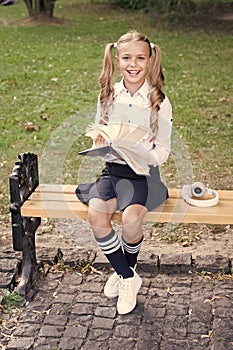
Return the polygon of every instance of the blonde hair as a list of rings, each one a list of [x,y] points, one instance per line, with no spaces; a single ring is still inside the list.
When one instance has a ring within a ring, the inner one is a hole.
[[[114,65],[112,57],[112,51],[113,47],[118,47],[121,43],[125,43],[133,41],[143,41],[148,43],[150,52],[151,61],[148,72],[148,81],[152,88],[149,96],[151,104],[151,111],[150,126],[155,137],[157,133],[158,127],[158,117],[159,105],[163,100],[165,96],[162,90],[164,83],[164,76],[162,71],[161,62],[161,52],[159,47],[155,44],[151,44],[149,40],[145,35],[140,33],[136,31],[130,31],[125,34],[121,36],[116,44],[112,43],[107,44],[104,55],[102,72],[99,79],[100,85],[100,98],[101,112],[100,123],[107,123],[109,119],[108,113],[109,109],[112,104],[114,100],[114,88],[112,82],[114,71]],[[154,55],[151,54],[154,50]]]

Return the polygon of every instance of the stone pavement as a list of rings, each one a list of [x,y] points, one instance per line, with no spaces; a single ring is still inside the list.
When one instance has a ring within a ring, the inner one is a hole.
[[[189,254],[179,255],[166,255],[159,257],[152,255],[148,257],[142,255],[138,268],[138,273],[142,277],[143,283],[139,293],[137,306],[133,312],[127,315],[118,315],[116,311],[116,299],[107,299],[103,293],[103,288],[110,271],[108,266],[101,256],[97,256],[93,265],[96,270],[90,270],[83,274],[76,269],[70,269],[66,272],[60,269],[50,269],[44,278],[38,282],[35,298],[25,306],[15,310],[11,313],[3,312],[0,316],[1,324],[0,349],[11,350],[31,349],[50,350],[117,350],[121,349],[152,350],[233,350],[233,277],[229,274],[232,264],[231,260],[223,256],[198,256],[194,261]],[[80,265],[86,258],[91,259],[93,252],[72,250],[64,251],[64,264],[77,265],[77,256]],[[38,260],[46,261],[53,257],[53,248],[38,252]],[[8,251],[8,255],[13,259],[13,253]],[[212,274],[222,272],[222,276]],[[7,257],[1,254],[2,260]]]

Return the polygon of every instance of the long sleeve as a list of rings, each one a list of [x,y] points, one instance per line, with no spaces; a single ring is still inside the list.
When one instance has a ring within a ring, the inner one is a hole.
[[[152,148],[150,152],[154,160],[154,163],[150,165],[160,165],[166,161],[167,160],[170,153],[171,145],[172,122],[172,107],[168,98],[166,96],[164,100],[161,104],[159,112],[158,113],[158,132]]]

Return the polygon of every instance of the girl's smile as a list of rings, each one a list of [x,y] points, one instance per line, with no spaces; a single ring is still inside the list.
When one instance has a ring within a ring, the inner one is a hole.
[[[137,76],[140,72],[140,70],[135,71],[131,70],[126,71],[132,76]]]

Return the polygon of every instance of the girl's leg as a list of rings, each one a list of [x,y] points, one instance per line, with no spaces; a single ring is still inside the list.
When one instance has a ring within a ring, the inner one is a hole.
[[[124,210],[122,217],[122,241],[126,258],[129,264],[129,266],[134,268],[137,263],[137,259],[143,240],[142,222],[143,218],[147,211],[147,210],[144,206],[135,204],[130,206]]]
[[[137,295],[142,283],[142,280],[136,272],[134,268],[137,262],[137,258],[141,245],[143,237],[142,228],[142,221],[147,209],[140,205],[131,205],[124,210],[122,217],[122,234],[123,242],[125,253],[126,260],[127,260],[133,274],[132,278],[120,279],[119,288],[119,296],[117,304],[117,309],[119,314],[125,314],[131,312],[135,308],[137,300]]]
[[[117,274],[122,276],[124,278],[128,278],[133,276],[133,272],[129,265],[121,247],[121,244],[118,236],[113,229],[111,224],[111,220],[114,212],[117,206],[115,198],[107,201],[103,201],[97,198],[92,198],[89,203],[88,218],[94,234],[96,240],[99,246],[113,267]]]

